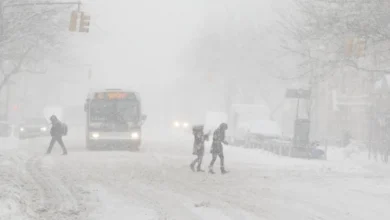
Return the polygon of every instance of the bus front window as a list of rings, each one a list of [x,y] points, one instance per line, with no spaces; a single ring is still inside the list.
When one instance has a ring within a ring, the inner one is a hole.
[[[104,122],[110,120],[132,122],[137,120],[139,115],[138,110],[138,103],[130,100],[95,100],[91,102],[90,109],[90,118],[91,122]]]

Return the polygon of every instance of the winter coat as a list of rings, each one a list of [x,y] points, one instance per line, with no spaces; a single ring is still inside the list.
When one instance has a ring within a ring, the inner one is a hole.
[[[213,136],[213,141],[210,153],[215,154],[223,153],[223,147],[222,143],[227,144],[227,142],[225,140],[225,130],[219,128],[215,130]]]
[[[203,132],[193,132],[194,136],[193,154],[194,155],[204,155],[204,150],[205,146],[204,142],[209,140],[209,135],[207,134],[203,134]]]
[[[57,122],[53,122],[52,125],[50,132],[51,136],[54,137],[62,137],[63,135],[63,127],[61,122],[59,121],[55,121]]]

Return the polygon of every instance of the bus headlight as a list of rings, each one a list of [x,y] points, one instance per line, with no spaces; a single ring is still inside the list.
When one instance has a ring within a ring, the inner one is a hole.
[[[22,126],[20,129],[21,133],[22,132],[25,130]]]
[[[47,130],[47,128],[46,127],[42,127],[39,129],[43,132],[46,132]]]
[[[185,122],[184,124],[183,122],[183,128],[188,128],[189,124]]]
[[[138,132],[135,132],[131,133],[131,139],[139,139],[140,137],[139,138],[139,133]]]
[[[101,136],[100,135],[99,133],[92,133],[91,136],[92,138],[97,139]]]

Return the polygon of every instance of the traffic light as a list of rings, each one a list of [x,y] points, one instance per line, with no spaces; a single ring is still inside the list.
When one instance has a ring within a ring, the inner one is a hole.
[[[77,30],[78,14],[78,12],[77,11],[73,11],[71,14],[70,22],[69,27],[69,31],[72,32],[76,32]]]
[[[366,41],[363,39],[359,39],[356,43],[356,57],[360,57],[364,56],[365,51],[366,47]]]
[[[88,33],[89,31],[90,20],[90,16],[85,14],[83,11],[81,14],[80,21],[80,23],[79,32],[83,32]]]
[[[345,55],[348,57],[363,57],[366,49],[366,42],[364,39],[356,38],[351,38],[347,40],[345,47]]]
[[[354,40],[352,39],[347,39],[347,41],[345,47],[345,54],[348,58],[349,57],[351,56],[353,52]]]

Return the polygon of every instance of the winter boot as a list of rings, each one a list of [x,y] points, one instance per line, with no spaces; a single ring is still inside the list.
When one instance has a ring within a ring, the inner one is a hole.
[[[204,172],[206,171],[202,170],[199,166],[197,169],[197,172]]]
[[[221,168],[221,173],[224,174],[228,173],[228,171],[227,171],[223,168]]]
[[[215,174],[215,173],[211,167],[209,169],[209,173],[211,174]]]

